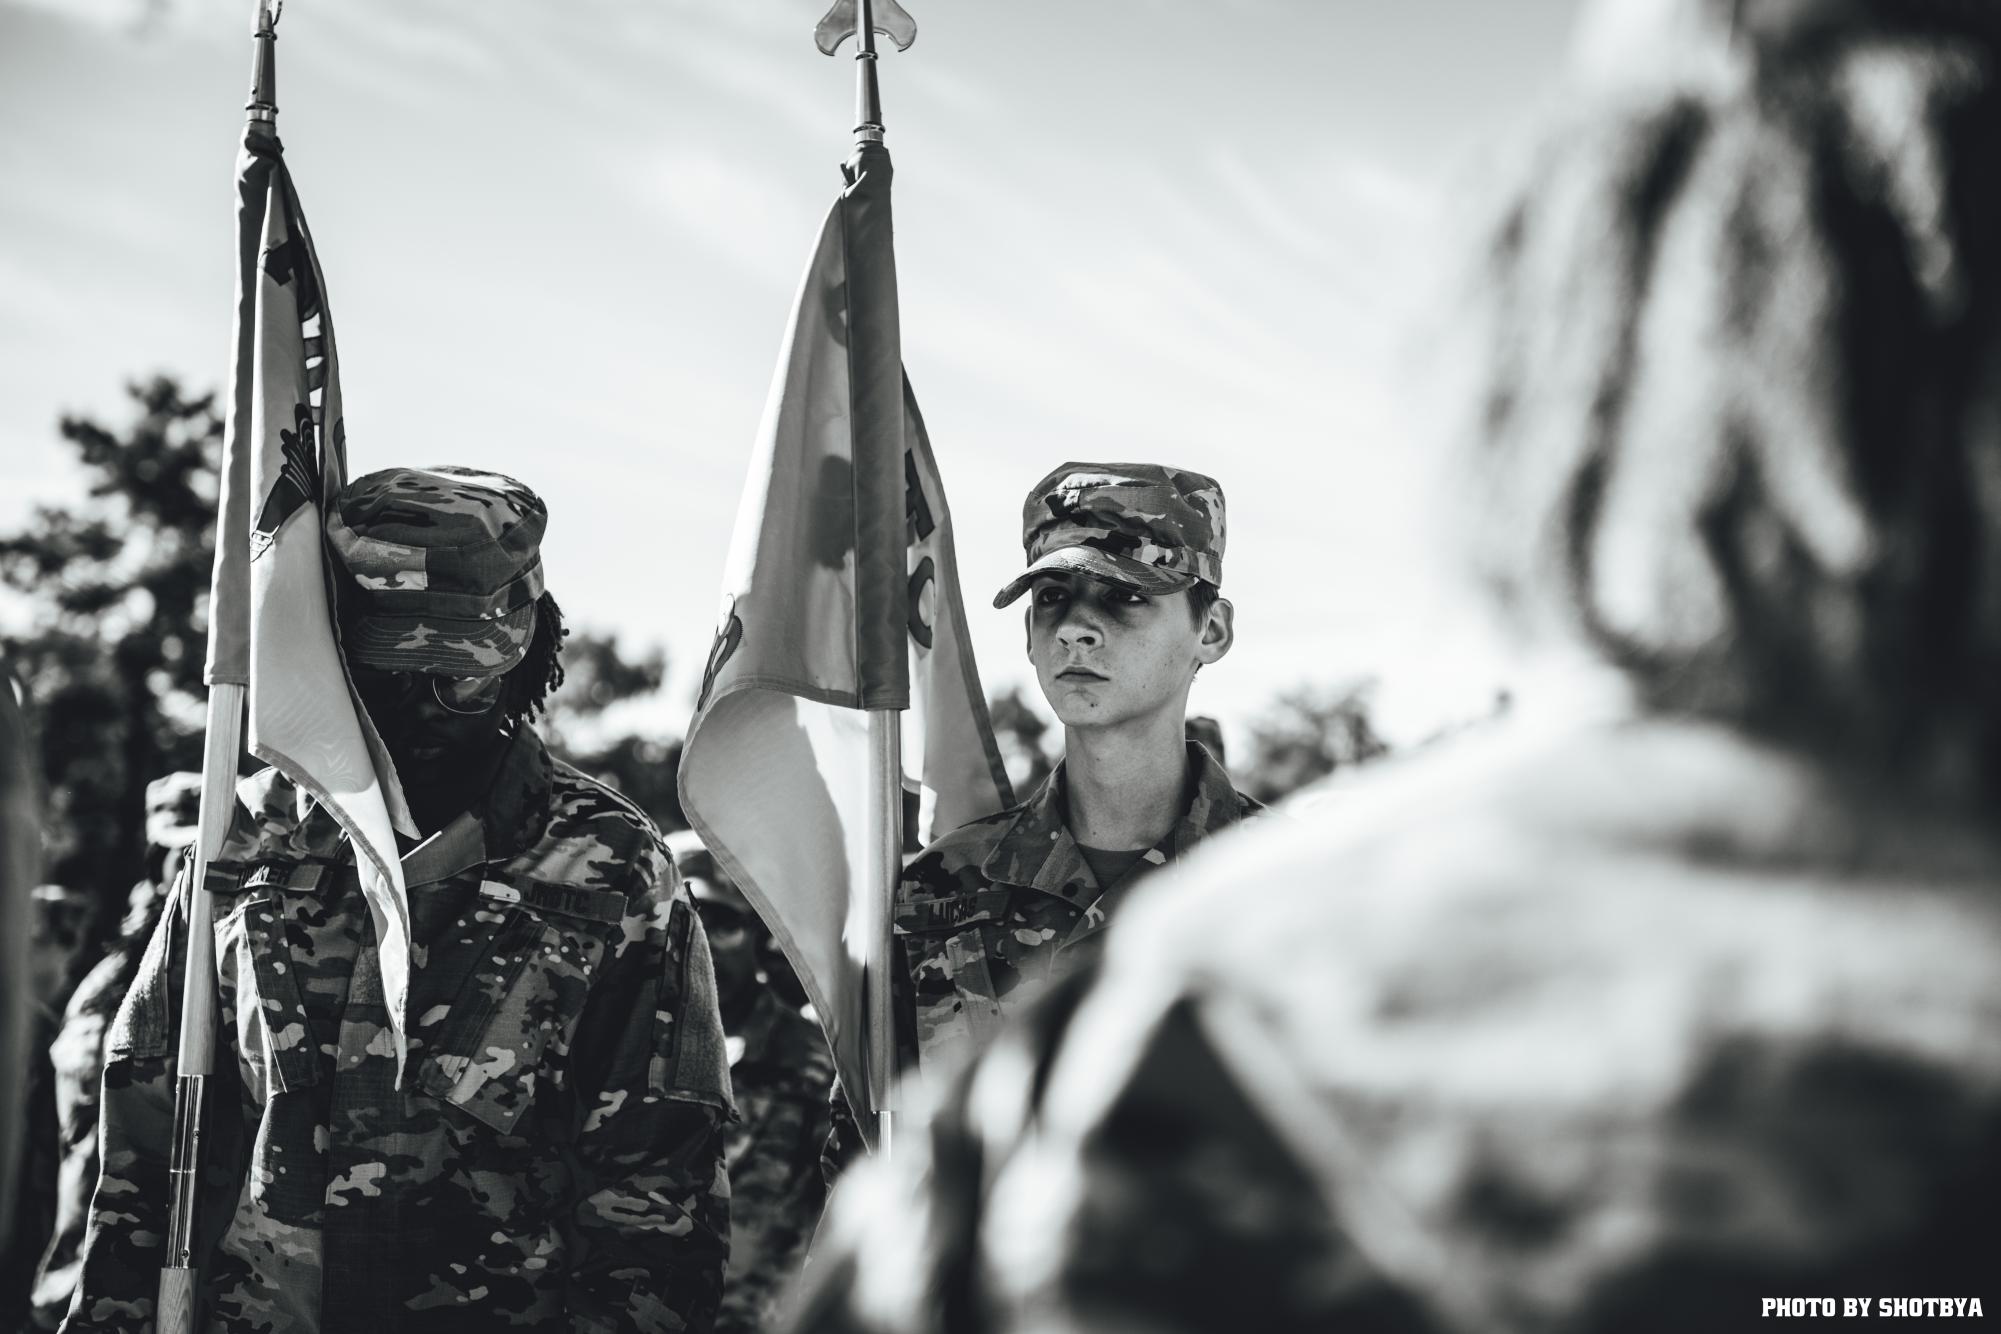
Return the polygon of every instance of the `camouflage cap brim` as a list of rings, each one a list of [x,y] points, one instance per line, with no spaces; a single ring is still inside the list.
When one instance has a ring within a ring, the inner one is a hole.
[[[535,606],[531,603],[497,618],[469,620],[431,616],[359,616],[342,627],[342,649],[352,663],[383,671],[424,672],[459,677],[486,677],[508,672],[523,659],[535,627]]]
[[[1159,566],[1111,554],[1095,547],[1078,545],[1062,547],[1045,553],[999,591],[992,604],[997,608],[1004,608],[1020,597],[1039,574],[1054,572],[1074,573],[1129,587],[1151,596],[1166,595],[1186,589],[1197,581],[1194,575],[1164,569]]]

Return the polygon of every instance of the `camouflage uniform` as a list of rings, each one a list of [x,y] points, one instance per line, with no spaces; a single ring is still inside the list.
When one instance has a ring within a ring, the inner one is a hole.
[[[1197,741],[1188,742],[1190,802],[1177,824],[1112,884],[1101,886],[1068,827],[1064,767],[1060,763],[1028,801],[950,833],[927,848],[905,870],[894,907],[894,936],[901,958],[891,977],[900,1069],[948,1069],[989,1044],[1024,998],[1095,951],[1102,931],[1138,879],[1188,853],[1197,843],[1263,808],[1235,789],[1221,763]],[[1029,589],[1037,576],[1067,572],[1157,595],[1176,594],[1198,583],[1219,586],[1226,535],[1224,497],[1218,482],[1202,474],[1156,464],[1070,462],[1051,471],[1029,491],[1022,512],[1022,540],[1029,565],[995,595],[994,606],[1007,606]],[[836,1097],[823,1170],[830,1179],[862,1151],[862,1137],[844,1097]]]
[[[827,1132],[829,1096],[834,1076],[831,1054],[816,1022],[766,985],[738,1031],[730,1033],[732,1084],[741,1119],[730,1128],[727,1159],[732,1198],[729,1272],[717,1325],[718,1334],[750,1334],[767,1329],[776,1314],[779,1296],[800,1270],[826,1198],[817,1160]]]
[[[828,1131],[827,1106],[835,1075],[832,1056],[817,1023],[803,1008],[803,991],[750,904],[691,829],[666,836],[676,866],[703,916],[714,954],[738,1120],[730,1127],[726,1157],[731,1189],[731,1239],[729,1267],[716,1326],[718,1334],[755,1334],[771,1325],[780,1294],[803,1267],[806,1249],[824,1207],[825,1191],[817,1160]]]
[[[1143,876],[1188,854],[1197,844],[1263,808],[1235,789],[1224,769],[1199,743],[1188,743],[1194,795],[1178,823],[1114,885],[1099,885],[1065,822],[1064,769],[1061,764],[1027,802],[965,826],[933,844],[905,870],[894,908],[894,929],[906,965],[896,976],[895,1002],[907,1066],[922,1068],[958,1061],[989,1044],[1018,1006],[1019,999],[1101,945],[1101,933]]]
[[[137,974],[142,954],[167,907],[169,888],[178,873],[181,854],[196,835],[200,782],[198,773],[177,773],[148,784],[147,842],[165,857],[157,877],[138,881],[131,890],[117,941],[72,992],[49,1055],[54,1074],[57,1124],[59,1133],[56,1204],[53,1233],[36,1272],[31,1313],[33,1328],[55,1330],[67,1312],[80,1270],[82,1246],[99,1169],[98,1136],[99,1096],[110,1022]]]
[[[485,794],[402,857],[412,929],[407,1066],[400,1085],[371,918],[347,840],[332,815],[275,770],[245,781],[224,851],[197,892],[213,895],[222,1038],[204,1148],[212,1197],[203,1200],[202,1297],[212,1328],[263,1332],[493,1329],[508,1324],[599,1331],[708,1329],[717,1307],[729,1243],[723,1124],[731,1113],[726,1055],[706,937],[653,824],[614,792],[555,761],[519,715],[510,736],[499,719],[487,741],[504,740]],[[488,680],[523,663],[539,614],[543,503],[523,484],[470,469],[391,469],[355,480],[328,507],[328,542],[341,561],[342,645],[351,666],[445,678]],[[166,1217],[178,984],[186,915],[166,917],[112,1026],[104,1082],[103,1165],[68,1330],[136,1329],[149,1321]]]
[[[57,1151],[62,1135],[56,1072],[51,1063],[49,1050],[74,985],[89,959],[96,896],[56,884],[44,884],[33,890],[27,991],[33,1003],[29,1019],[28,1054],[22,1068],[5,1072],[22,1099],[24,1142],[11,1227],[0,1227],[10,1238],[0,1253],[0,1330],[15,1327],[29,1316],[38,1261],[56,1228],[62,1193]]]
[[[399,1091],[368,918],[349,850],[335,821],[274,770],[246,780],[222,861],[211,873],[224,1037],[240,1087],[213,1100],[210,1121],[217,1163],[234,1156],[240,1188],[211,1206],[229,1219],[204,1271],[204,1296],[216,1328],[235,1330],[421,1330],[567,1322],[576,1330],[705,1328],[717,1304],[727,1244],[727,1185],[720,1165],[728,1085],[705,938],[648,819],[608,789],[550,758],[531,729],[516,733],[486,803],[405,857],[414,939],[409,1070]],[[69,1330],[136,1329],[149,1320],[164,1227],[182,914],[165,921],[110,1032],[103,1126],[105,1158]]]
[[[906,962],[894,979],[905,1067],[961,1059],[991,1042],[1025,984],[1039,984],[1098,945],[1098,936],[1139,877],[1184,855],[1202,840],[1262,808],[1234,788],[1222,766],[1201,744],[1189,742],[1189,802],[1179,821],[1155,847],[1142,854],[1113,884],[1101,886],[1070,831],[1062,764],[1026,803],[959,829],[934,843],[906,869],[894,907],[894,928]],[[1219,483],[1204,474],[1158,464],[1068,462],[1047,473],[1026,495],[1021,534],[1028,567],[995,595],[994,607],[1006,607],[1028,590],[1039,575],[1078,574],[1155,596],[1178,593],[1198,583],[1219,589],[1226,543],[1225,501]]]
[[[1335,804],[1217,841],[1134,903],[1112,932],[1096,978],[1070,974],[949,1085],[928,1124],[913,1117],[890,1162],[864,1164],[837,1195],[794,1330],[823,1334],[1266,1331],[1661,1331],[1749,1327],[1767,1295],[1978,1294],[1991,1287],[1994,1198],[2001,1189],[2001,851],[1977,817],[1833,784],[1796,757],[1693,723],[1611,725],[1553,741],[1507,726],[1373,769]]]

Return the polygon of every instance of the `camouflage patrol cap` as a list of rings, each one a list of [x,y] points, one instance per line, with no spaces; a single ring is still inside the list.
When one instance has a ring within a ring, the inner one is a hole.
[[[351,662],[383,671],[419,671],[463,677],[485,677],[507,672],[524,657],[535,623],[535,604],[545,588],[538,546],[546,524],[545,504],[530,488],[509,477],[462,467],[384,469],[350,482],[337,496],[328,516],[328,536],[349,577],[342,587],[343,646]]]
[[[1200,580],[1219,587],[1225,540],[1224,498],[1219,483],[1206,475],[1156,464],[1071,462],[1054,469],[1030,491],[1023,509],[1023,540],[1029,567],[997,593],[993,605],[1003,608],[1021,595],[1039,573],[1058,571],[1079,573],[1153,594],[1175,593]]]
[[[159,848],[177,850],[193,842],[197,838],[201,783],[201,774],[190,771],[177,771],[151,781],[145,791],[145,831],[148,843]]]

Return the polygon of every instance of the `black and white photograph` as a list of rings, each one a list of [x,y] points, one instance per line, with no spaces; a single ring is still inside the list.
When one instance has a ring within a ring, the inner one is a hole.
[[[2001,68],[2001,2],[1970,0],[56,0],[0,0],[0,1334],[1661,1334],[2001,1319]]]

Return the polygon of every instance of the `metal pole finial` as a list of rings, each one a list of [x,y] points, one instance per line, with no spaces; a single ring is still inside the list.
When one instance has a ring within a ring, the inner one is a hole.
[[[283,0],[256,0],[257,14],[254,32],[254,61],[252,86],[246,108],[249,122],[275,126],[277,107],[275,99],[275,30],[283,9]]]
[[[837,0],[815,29],[816,47],[830,57],[847,37],[857,36],[857,109],[855,135],[857,143],[882,143],[883,133],[875,39],[878,33],[890,38],[900,51],[908,49],[916,37],[916,23],[897,0]]]

